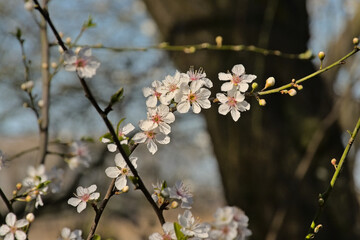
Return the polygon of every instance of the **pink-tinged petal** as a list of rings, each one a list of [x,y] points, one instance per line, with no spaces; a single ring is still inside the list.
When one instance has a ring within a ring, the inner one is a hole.
[[[243,65],[242,64],[238,64],[236,65],[232,68],[232,72],[238,76],[240,76],[244,74],[245,73],[245,69]]]
[[[80,213],[86,208],[86,202],[84,202],[82,201],[77,207],[77,212]]]
[[[177,111],[180,113],[186,113],[188,112],[190,108],[190,104],[189,101],[184,101],[180,102],[177,106]]]
[[[118,190],[122,190],[126,185],[127,183],[127,179],[125,175],[120,176],[117,180],[116,179],[115,185]]]
[[[164,239],[161,234],[157,233],[154,233],[149,236],[149,240],[163,240]]]
[[[74,207],[78,206],[78,205],[81,201],[81,199],[72,197],[72,199],[71,197],[68,201],[68,204],[74,206]]]
[[[219,80],[224,81],[232,80],[232,75],[228,73],[226,73],[220,72],[218,75]]]
[[[130,160],[132,164],[136,169],[137,167],[137,162],[138,158],[136,157],[130,157]]]
[[[5,235],[9,232],[11,231],[9,230],[11,230],[9,226],[4,224],[4,226],[3,224],[0,228],[0,236],[4,236]]]
[[[5,236],[4,240],[14,240],[14,234],[13,233],[9,233]]]
[[[238,119],[240,118],[240,112],[237,110],[233,108],[231,111],[231,115],[233,119],[235,122],[239,120]]]
[[[16,215],[14,213],[10,212],[11,213],[7,214],[5,221],[8,226],[15,226],[16,220]]]
[[[222,84],[221,89],[221,91],[225,91],[223,92],[230,91],[233,87],[234,85],[230,82],[225,82],[227,83]]]
[[[226,96],[222,93],[218,93],[217,92],[216,97],[221,103],[226,103],[228,101],[228,97]]]
[[[115,160],[116,166],[117,166],[121,168],[124,168],[126,165],[126,163],[121,153],[117,153],[115,156],[114,162]]]
[[[199,104],[196,102],[195,101],[192,105],[192,108],[193,112],[197,114],[201,112],[201,108]]]
[[[110,143],[112,144],[108,144],[107,147],[109,152],[114,152],[118,149],[117,148],[116,144]]]
[[[204,100],[200,99],[196,102],[201,106],[201,108],[205,109],[209,109],[211,106],[211,102],[207,99]]]
[[[122,129],[122,133],[126,135],[127,134],[134,130],[136,128],[130,123],[126,124]]]
[[[15,232],[15,236],[17,240],[24,240],[27,238],[27,234],[26,236],[25,232],[18,230]]]
[[[105,172],[107,176],[111,178],[115,178],[119,176],[121,173],[121,171],[116,167],[110,167],[106,168]]]
[[[161,144],[168,144],[170,141],[170,137],[162,133],[158,133],[156,136],[156,141],[160,143]]]
[[[135,143],[143,143],[145,142],[147,138],[145,134],[142,132],[138,132],[140,133],[136,133],[132,139]]]
[[[151,154],[155,154],[156,153],[158,149],[157,146],[153,140],[149,140],[147,143],[147,147]]]
[[[244,83],[239,83],[238,88],[241,92],[244,92],[248,90],[249,86],[248,84]]]
[[[173,123],[175,120],[175,115],[171,112],[167,113],[163,118],[163,121],[167,123]]]
[[[91,193],[92,193],[96,191],[97,187],[94,183],[92,186],[91,184],[91,186],[87,188],[90,194]]]
[[[220,105],[218,110],[219,114],[226,115],[230,110],[230,106],[224,103],[225,104],[222,104]]]
[[[100,197],[100,193],[97,192],[95,193],[90,194],[89,199],[92,200],[96,200]]]
[[[245,96],[238,91],[236,91],[236,94],[235,92],[234,97],[237,102],[241,102],[244,101],[245,97]]]

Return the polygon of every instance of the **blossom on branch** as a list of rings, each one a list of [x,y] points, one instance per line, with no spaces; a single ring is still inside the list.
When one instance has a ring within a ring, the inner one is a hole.
[[[87,188],[80,186],[76,189],[76,192],[75,197],[73,197],[68,200],[68,204],[73,206],[76,207],[77,207],[77,212],[79,213],[83,211],[86,207],[86,203],[89,201],[96,200],[100,197],[100,193],[96,192],[97,186],[94,184]]]
[[[76,141],[71,144],[71,153],[72,157],[66,160],[68,164],[70,169],[72,170],[78,167],[80,166],[78,165],[84,165],[85,167],[89,167],[91,159],[87,145],[83,142],[79,141]]]
[[[177,240],[177,239],[174,228],[174,223],[168,222],[167,222],[163,224],[162,228],[164,232],[163,234],[157,233],[153,233],[153,234],[149,236],[149,240]]]
[[[96,69],[100,66],[100,62],[96,60],[96,58],[92,56],[91,55],[91,49],[86,47],[79,50],[78,53],[74,53],[72,50],[68,50],[65,52],[64,59],[65,70],[68,71],[76,71],[80,78],[89,78],[93,77],[96,73]]]
[[[126,135],[128,134],[136,128],[130,123],[128,123],[118,131],[118,137],[120,141],[120,144],[128,144],[128,139],[129,139]],[[110,152],[115,152],[117,149],[117,147],[115,143],[108,138],[104,137],[102,137],[101,140],[104,143],[108,143],[107,147]]]
[[[206,74],[201,67],[199,70],[194,70],[193,66],[192,68],[191,66],[188,72],[187,70],[187,74],[189,77],[191,82],[198,81],[198,82],[202,82],[206,87],[211,88],[213,87],[213,84],[211,80],[207,78],[206,79]]]
[[[191,237],[200,238],[208,238],[209,234],[208,233],[210,230],[210,225],[206,223],[198,223],[195,219],[192,214],[190,210],[185,210],[184,214],[183,215],[179,214],[178,217],[178,221],[181,226],[182,226],[181,231],[184,235]]]
[[[217,93],[216,96],[219,101],[221,104],[219,107],[218,112],[223,115],[225,115],[229,112],[231,112],[232,119],[236,122],[240,117],[240,112],[242,112],[250,109],[250,105],[248,102],[244,101],[245,97],[245,96],[238,91],[234,88],[227,92],[227,97],[225,94],[221,93]]]
[[[147,131],[152,130],[158,127],[159,131],[167,135],[171,132],[171,128],[169,124],[174,122],[175,120],[175,116],[171,111],[170,113],[169,107],[163,104],[162,104],[155,108],[148,108],[147,117],[147,119],[141,122],[141,128]]]
[[[160,81],[154,80],[151,85],[153,87],[147,87],[143,88],[143,95],[148,98],[146,101],[146,106],[149,107],[156,107],[158,100],[160,100],[160,96],[163,94],[159,92],[160,89],[163,85]]]
[[[56,240],[83,240],[82,235],[82,231],[77,229],[73,231],[70,230],[70,229],[66,227],[62,229],[61,234],[61,236]]]
[[[170,189],[170,198],[177,199],[181,201],[181,208],[185,208],[190,209],[192,204],[193,204],[193,196],[189,189],[183,182],[183,181],[180,180],[175,183],[175,186]]]
[[[127,187],[127,176],[133,176],[133,175],[130,169],[126,163],[121,153],[117,153],[114,160],[116,165],[115,167],[108,167],[105,171],[106,175],[111,178],[116,178],[115,185],[116,188],[121,191],[126,185]],[[130,160],[132,164],[136,169],[137,167],[137,157],[130,157]]]
[[[249,86],[248,84],[252,82],[257,77],[254,75],[249,74],[245,74],[245,69],[243,65],[241,64],[237,64],[239,65],[235,65],[232,69],[232,73],[225,73],[221,72],[218,74],[218,78],[222,81],[229,81],[222,84],[221,89],[223,91],[228,91],[233,89],[234,87],[241,92],[244,92],[248,90]]]
[[[27,239],[27,237],[26,233],[22,230],[21,229],[29,224],[29,223],[26,219],[17,220],[16,216],[14,213],[10,212],[11,213],[8,213],[5,219],[5,224],[3,224],[0,228],[0,236],[5,236],[4,240],[13,240],[14,238],[18,240],[23,240]]]
[[[169,105],[174,98],[176,94],[180,91],[180,87],[184,82],[186,85],[189,81],[189,76],[179,72],[177,70],[174,76],[169,75],[162,81],[163,85],[159,90],[159,93],[161,93],[160,100],[161,103],[165,105]]]

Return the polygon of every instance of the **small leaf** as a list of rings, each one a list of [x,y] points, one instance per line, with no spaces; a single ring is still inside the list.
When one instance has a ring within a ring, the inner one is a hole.
[[[92,137],[84,136],[83,137],[82,136],[80,140],[85,142],[89,142],[93,143],[94,141],[94,139]]]
[[[112,143],[113,142],[112,135],[109,133],[105,133],[107,134],[102,135],[99,139],[101,142],[103,138],[109,139]]]
[[[89,17],[87,21],[85,23],[84,21],[83,28],[88,28],[95,27],[96,25],[96,23],[94,23],[91,15],[89,15]]]
[[[122,89],[124,88],[120,88],[116,93],[112,95],[110,101],[110,105],[114,105],[116,103],[120,101],[123,95],[124,90]]]
[[[181,225],[177,224],[179,223],[174,222],[174,228],[176,236],[178,240],[186,240],[187,238],[181,231],[181,227],[182,229]]]
[[[121,124],[125,119],[126,118],[122,118],[118,123],[117,126],[116,131],[117,137],[119,134],[119,129]]]
[[[43,182],[39,184],[38,184],[36,188],[39,189],[41,189],[45,187],[51,183],[51,181],[49,180],[44,182]]]
[[[97,234],[95,234],[92,238],[92,240],[101,240],[101,236]]]

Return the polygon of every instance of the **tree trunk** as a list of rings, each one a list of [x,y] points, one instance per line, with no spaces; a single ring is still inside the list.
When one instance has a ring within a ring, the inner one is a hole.
[[[250,228],[253,232],[251,239],[304,239],[316,209],[318,194],[326,189],[333,170],[330,161],[332,157],[340,158],[343,148],[340,137],[341,133],[334,114],[326,118],[333,105],[332,100],[325,88],[325,83],[318,78],[305,83],[303,89],[294,98],[287,95],[275,94],[265,97],[267,103],[266,107],[259,107],[255,99],[247,99],[251,104],[251,110],[243,113],[239,121],[235,123],[230,116],[219,115],[216,105],[204,112],[218,162],[227,201],[229,205],[236,205],[245,210],[250,219]],[[235,44],[258,45],[270,49],[276,49],[290,53],[300,53],[306,50],[309,37],[308,22],[305,1],[287,0],[258,0],[246,1],[224,0],[220,1],[198,0],[144,0],[151,14],[158,25],[164,40],[172,44],[187,44],[207,42],[213,43],[216,36],[222,35],[224,44]],[[202,66],[214,84],[213,94],[219,91],[221,82],[217,80],[217,73],[231,70],[232,66],[240,63],[244,65],[247,73],[255,74],[260,87],[264,86],[266,77],[275,76],[277,87],[315,71],[310,61],[292,60],[246,52],[205,51],[188,54],[177,52],[171,54],[172,58],[179,70],[186,71],[192,64],[197,68]],[[352,177],[348,170],[344,169],[320,221],[324,227],[317,235],[317,239],[360,239],[359,232],[354,231],[359,210],[352,184],[348,184]],[[309,159],[313,159],[308,172],[306,167],[297,168],[308,150]],[[303,171],[304,175],[295,175],[295,171]],[[314,144],[308,149],[309,143]]]

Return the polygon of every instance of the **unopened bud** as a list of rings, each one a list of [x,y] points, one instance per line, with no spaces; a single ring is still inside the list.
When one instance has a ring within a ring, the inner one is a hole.
[[[63,32],[59,32],[59,35],[62,39],[64,37],[64,33]]]
[[[223,40],[222,36],[217,36],[215,39],[215,40],[217,47],[221,47],[222,46],[222,42]]]
[[[59,53],[63,53],[64,51],[62,47],[60,45],[58,48]]]
[[[43,69],[47,69],[48,68],[48,64],[45,62],[41,64],[43,65],[41,66]]]
[[[265,99],[259,99],[259,105],[261,106],[265,106],[266,104],[266,103]]]
[[[193,46],[185,48],[184,47],[184,52],[188,54],[193,53],[196,51],[196,48]]]
[[[253,82],[251,86],[253,91],[258,88],[258,85],[255,81],[254,84]]]
[[[353,37],[353,43],[354,45],[358,45],[359,43],[359,38],[355,37],[354,39]]]
[[[57,67],[57,63],[56,62],[52,62],[51,65],[52,68],[56,68]]]
[[[33,88],[34,84],[34,82],[32,81],[28,81],[22,84],[21,85],[21,89],[24,91],[31,90]]]
[[[268,89],[266,88],[271,87],[275,85],[275,78],[273,77],[269,77],[266,81],[266,83],[264,89]]]
[[[337,163],[336,165],[337,161],[334,157],[331,161],[331,163],[334,167],[336,170],[337,167]]]
[[[24,8],[28,11],[32,11],[34,8],[34,4],[32,0],[29,0],[24,3]]]
[[[178,206],[179,205],[177,201],[173,201],[170,206],[172,209],[176,209]]]
[[[28,213],[26,216],[26,220],[30,223],[32,223],[35,219],[35,217],[33,213]]]
[[[297,89],[300,90],[304,89],[303,88],[303,86],[301,85],[297,85]]]
[[[325,57],[325,53],[322,51],[321,50],[318,54],[319,59],[322,61]]]
[[[314,232],[315,233],[317,233],[320,229],[321,227],[322,229],[322,224],[319,224],[315,227]]]
[[[19,190],[22,188],[22,183],[17,183],[16,185],[16,189]]]
[[[294,89],[290,89],[287,93],[291,96],[295,96],[297,93],[298,92]]]
[[[30,202],[32,199],[33,198],[29,195],[27,195],[25,199],[26,202]]]
[[[24,102],[23,105],[24,108],[28,108],[29,106],[30,105],[26,102]]]
[[[70,37],[67,37],[65,40],[66,44],[70,44],[72,40]]]
[[[122,190],[123,193],[125,193],[129,191],[129,186],[125,186]]]
[[[41,108],[44,106],[44,102],[41,98],[38,102],[38,106]]]

